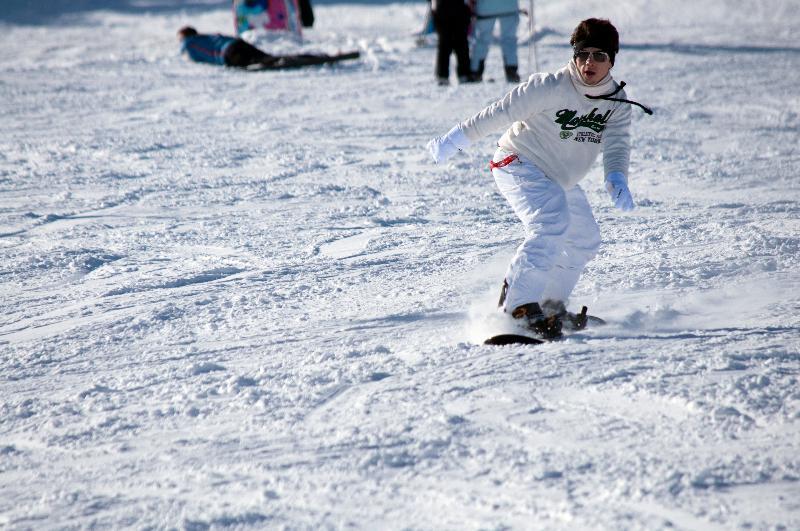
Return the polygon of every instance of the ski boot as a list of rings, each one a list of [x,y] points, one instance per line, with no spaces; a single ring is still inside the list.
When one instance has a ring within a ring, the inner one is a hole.
[[[514,319],[524,319],[526,323],[526,327],[546,340],[559,339],[562,335],[562,323],[560,317],[556,315],[546,316],[538,303],[529,303],[516,307],[511,314]]]

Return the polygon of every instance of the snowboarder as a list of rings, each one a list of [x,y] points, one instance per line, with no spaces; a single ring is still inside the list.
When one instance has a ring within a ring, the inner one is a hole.
[[[468,36],[469,27],[471,20],[471,10],[465,0],[431,0],[431,10],[434,24],[438,37],[438,44],[436,64],[436,74],[439,85],[449,86],[450,55],[455,52],[457,61],[457,75],[460,82],[471,82]]]
[[[359,52],[353,52],[335,55],[317,55],[309,54],[274,56],[266,53],[253,46],[240,38],[226,36],[218,34],[199,34],[194,27],[187,26],[178,30],[178,39],[182,43],[181,52],[187,55],[192,61],[235,67],[259,70],[269,70],[286,69],[330,63],[346,59],[353,59],[359,56]]]
[[[493,34],[495,23],[499,21],[500,31],[500,41],[506,78],[508,82],[519,83],[517,45],[517,29],[519,22],[519,13],[518,0],[477,0],[475,11],[474,40],[471,52],[471,71],[474,81],[481,81],[485,65],[485,61]]]
[[[556,72],[535,74],[499,100],[454,127],[446,134],[430,141],[427,146],[435,162],[443,162],[497,129],[508,127],[489,165],[497,186],[523,224],[526,236],[506,271],[499,307],[545,338],[559,337],[563,319],[580,317],[566,312],[567,301],[585,266],[596,254],[601,241],[599,229],[584,192],[578,184],[586,175],[599,153],[603,152],[605,186],[616,207],[624,211],[633,210],[634,202],[628,187],[631,112],[630,104],[642,106],[625,98],[624,83],[616,83],[610,73],[619,49],[618,31],[608,20],[591,18],[583,21],[575,28],[570,40],[574,55],[567,65]]]

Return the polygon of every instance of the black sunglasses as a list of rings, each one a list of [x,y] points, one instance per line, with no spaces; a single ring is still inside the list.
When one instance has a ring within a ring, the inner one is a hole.
[[[596,63],[603,63],[610,60],[610,57],[608,53],[601,51],[596,51],[592,52],[586,51],[580,51],[574,53],[574,58],[586,62],[590,57]]]

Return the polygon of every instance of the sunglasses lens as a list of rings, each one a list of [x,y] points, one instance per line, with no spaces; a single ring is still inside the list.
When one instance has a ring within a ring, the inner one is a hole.
[[[589,61],[588,60],[591,55],[592,60],[597,63],[603,63],[610,59],[609,58],[608,54],[604,52],[595,52],[582,51],[575,53],[575,58],[580,60],[583,62]]]

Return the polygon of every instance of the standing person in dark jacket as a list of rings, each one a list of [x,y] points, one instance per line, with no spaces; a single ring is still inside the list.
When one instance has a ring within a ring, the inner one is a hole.
[[[457,74],[460,82],[471,82],[469,52],[469,48],[467,39],[469,27],[471,20],[471,10],[464,0],[431,0],[431,6],[433,17],[434,25],[438,35],[438,48],[436,64],[436,75],[440,85],[449,85],[449,69],[451,53],[455,53],[457,61]]]
[[[179,30],[178,37],[182,44],[181,52],[187,55],[193,61],[226,66],[260,70],[287,69],[335,62],[346,59],[354,59],[359,57],[359,52],[353,52],[335,55],[318,55],[308,54],[277,56],[270,55],[251,45],[242,39],[218,34],[199,34],[193,27],[187,26]]]

